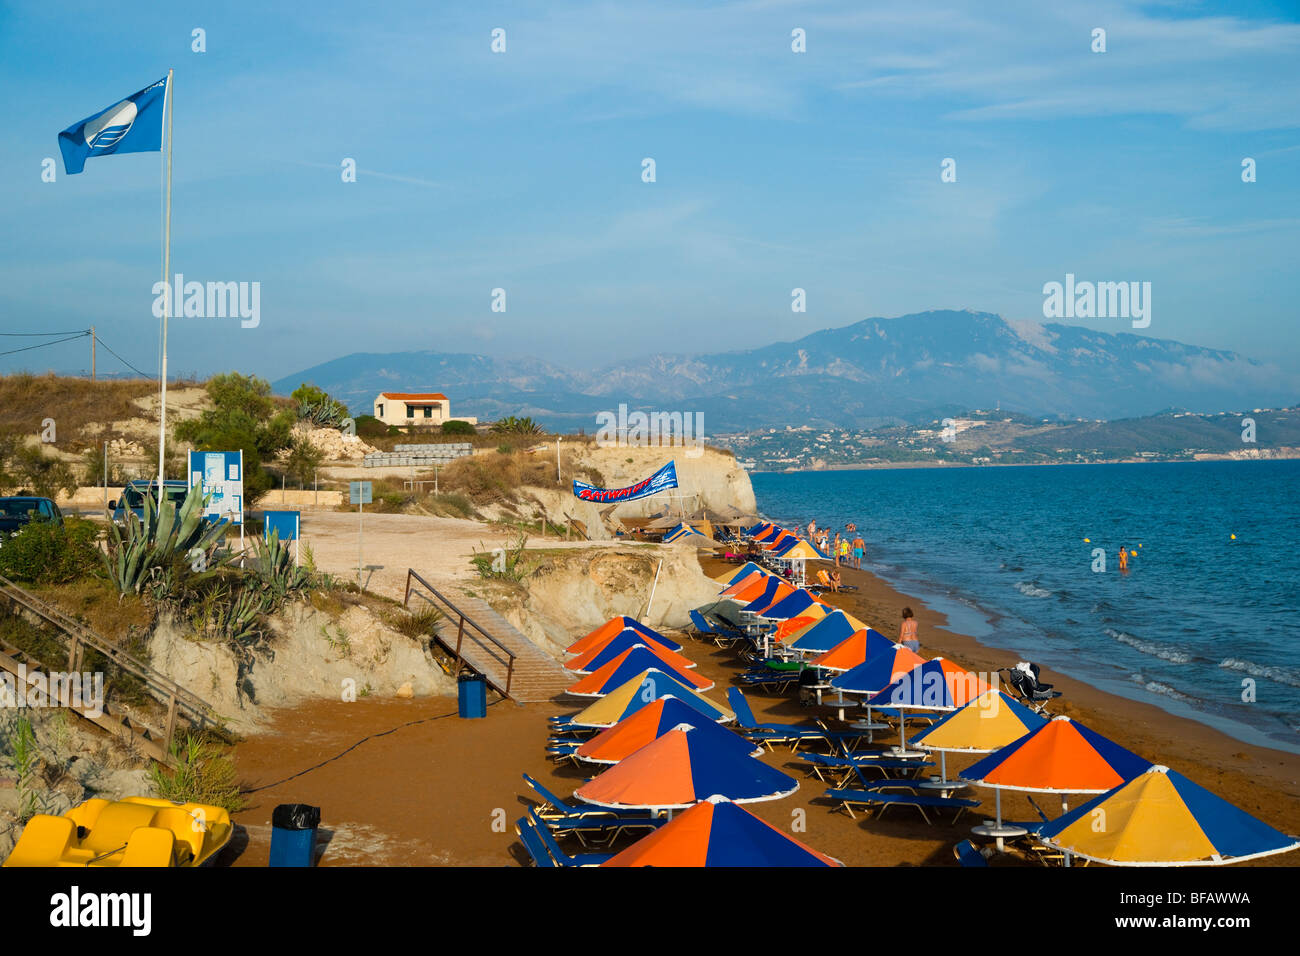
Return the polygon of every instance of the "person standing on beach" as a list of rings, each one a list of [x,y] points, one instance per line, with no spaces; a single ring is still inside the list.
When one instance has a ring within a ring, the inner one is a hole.
[[[863,558],[865,557],[865,544],[859,535],[852,541],[854,567],[861,571]]]
[[[841,548],[840,549],[841,539],[838,530],[835,535],[833,547],[833,555],[834,564],[837,569],[840,565],[840,562]]]
[[[917,636],[918,624],[910,607],[904,607],[902,611],[902,622],[900,628],[900,636],[899,641],[902,645],[915,653],[919,653],[920,645]]]
[[[839,550],[839,557],[845,566],[849,566],[850,545],[847,536],[840,541]]]

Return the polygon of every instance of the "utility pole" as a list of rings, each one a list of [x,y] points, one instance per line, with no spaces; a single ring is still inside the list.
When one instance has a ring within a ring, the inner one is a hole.
[[[90,326],[91,348],[91,375],[92,383],[96,381],[96,333],[95,326]]]

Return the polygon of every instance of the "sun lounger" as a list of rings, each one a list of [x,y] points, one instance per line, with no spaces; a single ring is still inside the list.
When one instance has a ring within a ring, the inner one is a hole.
[[[616,810],[612,808],[583,803],[571,804],[550,791],[525,772],[523,778],[530,788],[541,798],[541,802],[534,808],[540,817],[546,820],[564,818],[573,819],[583,817],[617,817],[621,818],[648,817],[649,811]]]
[[[842,780],[855,770],[870,769],[877,770],[884,774],[891,770],[911,771],[915,773],[933,766],[933,761],[910,760],[887,757],[880,754],[865,754],[848,757],[810,753],[800,754],[800,759],[809,765],[806,769],[820,779],[825,779],[824,772],[837,774]]]
[[[708,617],[697,610],[690,610],[689,615],[697,633],[711,640],[719,646],[728,646],[746,638],[743,632],[713,618]]]
[[[551,856],[540,834],[525,817],[516,821],[515,830],[521,842],[535,866],[545,868],[554,868],[558,865]]]
[[[965,840],[955,845],[953,849],[954,855],[962,867],[984,868],[988,866],[987,857],[983,851],[975,846],[971,840]]]
[[[864,806],[868,813],[875,807],[878,818],[888,806],[895,805],[912,806],[918,810],[927,823],[932,823],[925,809],[955,809],[957,812],[953,822],[967,809],[979,805],[978,801],[961,798],[899,793],[871,792],[855,789],[832,789],[825,792],[827,798],[840,803],[837,808],[842,808],[855,820],[852,808],[854,804]]]
[[[548,856],[557,867],[586,867],[597,866],[610,858],[611,853],[567,855],[561,848],[544,821],[537,816],[534,810],[530,809],[527,815],[516,822],[516,831],[529,854],[537,865],[544,865],[539,858],[539,853]],[[527,838],[524,831],[528,831]],[[541,845],[538,849],[538,840]]]

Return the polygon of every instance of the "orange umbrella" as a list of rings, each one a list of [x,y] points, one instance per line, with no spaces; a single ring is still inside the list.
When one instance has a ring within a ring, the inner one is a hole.
[[[715,687],[714,682],[686,670],[668,666],[644,646],[637,646],[626,651],[599,669],[567,688],[566,693],[576,696],[602,696],[622,685],[631,677],[648,669],[660,669],[681,683],[700,691],[706,691]]]
[[[564,663],[565,668],[582,673],[589,673],[601,667],[623,652],[637,646],[643,646],[670,667],[681,670],[695,668],[697,664],[682,655],[678,654],[632,630],[629,629],[602,646],[593,648],[576,658]]]
[[[603,646],[622,631],[630,628],[645,636],[653,639],[662,646],[674,651],[681,651],[681,645],[667,638],[628,615],[617,615],[573,643],[566,649],[569,654],[581,654],[597,646]]]

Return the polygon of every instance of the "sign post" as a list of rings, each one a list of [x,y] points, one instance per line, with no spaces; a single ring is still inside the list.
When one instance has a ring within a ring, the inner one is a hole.
[[[203,494],[209,498],[204,517],[216,521],[227,521],[239,526],[241,555],[244,547],[243,474],[243,455],[240,451],[222,452],[190,451],[189,456],[189,486],[200,485]]]
[[[359,522],[358,527],[358,586],[362,587],[363,547],[363,521],[364,503],[372,503],[372,481],[353,481],[349,483],[350,497],[350,503],[358,505]]]

